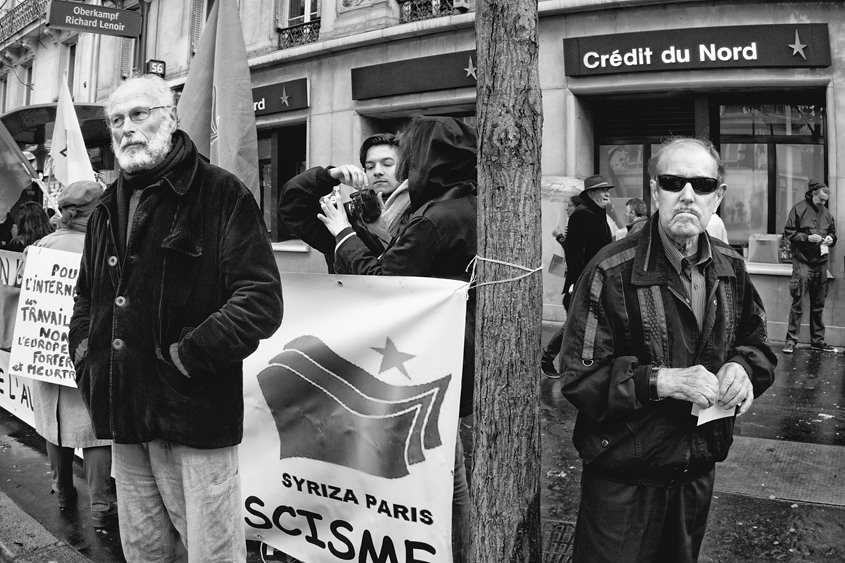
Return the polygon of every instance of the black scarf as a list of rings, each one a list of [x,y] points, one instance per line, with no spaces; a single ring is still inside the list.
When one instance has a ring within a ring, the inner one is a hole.
[[[117,220],[117,239],[118,251],[122,257],[125,252],[126,243],[125,236],[128,227],[129,217],[129,203],[134,191],[145,189],[155,184],[179,166],[185,159],[189,153],[189,145],[186,134],[179,129],[172,135],[172,145],[170,150],[163,161],[149,169],[134,172],[122,171],[116,192],[118,213]]]

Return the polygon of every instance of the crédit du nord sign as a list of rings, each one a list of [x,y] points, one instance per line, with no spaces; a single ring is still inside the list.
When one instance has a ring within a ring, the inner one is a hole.
[[[578,76],[653,71],[766,67],[825,67],[830,65],[830,51],[827,24],[797,24],[784,25],[735,26],[716,28],[696,28],[571,38],[564,39],[564,53],[567,76]]]

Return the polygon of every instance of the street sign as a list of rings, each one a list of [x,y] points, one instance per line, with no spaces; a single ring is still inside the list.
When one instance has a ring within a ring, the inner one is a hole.
[[[141,32],[142,17],[138,11],[124,10],[61,0],[51,0],[48,11],[48,25],[55,28],[122,37],[138,37]]]
[[[146,62],[146,74],[154,74],[164,78],[166,71],[166,65],[165,61],[159,60],[151,59]]]

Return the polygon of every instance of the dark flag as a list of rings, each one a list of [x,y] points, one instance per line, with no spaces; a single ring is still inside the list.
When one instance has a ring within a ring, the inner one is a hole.
[[[284,351],[270,361],[270,365],[257,376],[260,388],[275,421],[280,440],[280,458],[301,457],[341,465],[386,478],[398,478],[409,474],[409,466],[425,460],[425,451],[442,445],[438,427],[440,410],[451,375],[426,384],[402,386],[386,383],[338,355],[315,336],[302,336],[287,344]]]

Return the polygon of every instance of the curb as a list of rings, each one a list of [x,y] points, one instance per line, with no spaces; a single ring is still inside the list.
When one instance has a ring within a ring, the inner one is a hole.
[[[13,563],[19,561],[30,563],[46,562],[57,563],[91,563],[91,561],[69,545],[52,534],[37,521],[19,507],[7,496],[0,491],[0,562],[7,563]]]

